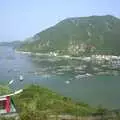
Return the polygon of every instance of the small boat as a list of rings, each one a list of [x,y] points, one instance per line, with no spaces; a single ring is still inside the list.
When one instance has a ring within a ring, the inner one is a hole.
[[[92,76],[92,74],[86,73],[86,76],[89,76],[87,77]]]
[[[12,79],[8,84],[10,85],[11,84],[15,81]]]
[[[69,84],[71,82],[69,81],[65,81],[66,84]]]
[[[88,73],[84,74],[75,76],[76,79],[82,78],[91,77],[93,75],[91,74]]]
[[[9,73],[13,71],[13,69],[9,69],[8,72]]]
[[[24,79],[22,75],[20,75],[19,78],[20,81],[23,81]]]

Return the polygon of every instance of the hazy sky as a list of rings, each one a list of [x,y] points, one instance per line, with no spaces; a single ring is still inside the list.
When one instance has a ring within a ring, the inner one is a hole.
[[[68,17],[77,17],[84,16],[97,15],[101,15],[110,14],[115,16],[120,17],[120,0],[0,0],[0,41],[8,41],[19,40],[23,40],[27,37],[29,37],[40,31],[45,29]]]

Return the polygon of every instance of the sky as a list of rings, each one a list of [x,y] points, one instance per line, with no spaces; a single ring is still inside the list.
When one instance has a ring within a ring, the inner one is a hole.
[[[34,35],[35,34],[49,27],[54,25],[64,19],[70,17],[78,17],[96,15],[107,15],[105,14],[113,15],[120,18],[120,0],[0,0],[0,16],[1,14],[0,21],[0,42],[2,41],[6,41],[23,40]]]

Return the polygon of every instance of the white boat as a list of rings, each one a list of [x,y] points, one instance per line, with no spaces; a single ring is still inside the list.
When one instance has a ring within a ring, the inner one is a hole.
[[[12,79],[8,84],[10,85],[11,84],[15,81]]]
[[[24,79],[22,75],[20,75],[19,78],[20,81],[24,81],[22,80]]]
[[[76,79],[89,77],[93,75],[91,74],[88,73],[84,74],[75,76]]]
[[[89,76],[87,77],[92,76],[92,74],[86,73],[86,76]]]
[[[69,84],[71,82],[69,81],[65,81],[66,84]]]

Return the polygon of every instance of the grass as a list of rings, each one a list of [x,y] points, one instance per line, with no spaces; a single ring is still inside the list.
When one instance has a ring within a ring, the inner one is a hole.
[[[25,88],[21,94],[17,95],[14,97],[14,101],[17,107],[20,112],[21,119],[26,120],[37,120],[38,118],[42,120],[47,119],[48,116],[51,115],[69,115],[86,116],[90,114],[88,113],[94,112],[97,110],[93,108],[92,109],[89,105],[82,103],[78,103],[74,102],[69,98],[59,95],[56,93],[45,88],[39,87],[41,86],[32,85],[27,88]]]
[[[5,86],[1,85],[0,86],[0,95],[4,95],[5,94],[10,93],[10,90],[8,86],[4,85]]]
[[[66,115],[69,119],[69,117],[75,118],[73,120],[77,118],[75,117],[84,118],[91,118],[92,113],[95,113],[96,115],[92,118],[95,119],[98,117],[101,117],[103,115],[99,116],[99,114],[99,113],[104,115],[106,115],[103,117],[114,117],[115,119],[113,120],[118,120],[120,117],[114,112],[115,117],[113,116],[113,112],[106,114],[107,110],[108,109],[104,109],[100,106],[97,107],[99,108],[93,108],[91,107],[87,104],[80,102],[79,103],[77,102],[72,101],[71,98],[59,95],[56,93],[46,88],[41,87],[37,85],[30,85],[24,89],[22,93],[18,94],[15,96],[13,98],[15,105],[19,113],[21,120],[55,120],[59,119],[56,117],[62,116],[65,120]],[[8,90],[8,88],[6,87],[0,86],[0,93],[7,92]],[[3,118],[5,117],[1,118],[0,116],[0,120],[15,120],[15,118]],[[96,116],[97,114],[98,114],[98,116]],[[51,117],[52,115],[52,119]]]

